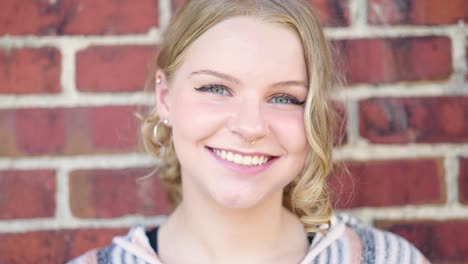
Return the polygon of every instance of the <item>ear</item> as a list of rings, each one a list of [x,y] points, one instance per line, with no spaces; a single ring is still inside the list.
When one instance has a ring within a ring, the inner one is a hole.
[[[169,87],[167,81],[167,79],[165,73],[161,70],[157,70],[155,74],[155,87],[156,105],[156,109],[157,113],[161,119],[169,119],[170,115],[170,108],[169,91]]]

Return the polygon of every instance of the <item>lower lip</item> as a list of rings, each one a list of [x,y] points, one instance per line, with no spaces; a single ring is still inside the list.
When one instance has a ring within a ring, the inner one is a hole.
[[[260,173],[266,170],[277,158],[272,158],[268,161],[261,165],[251,165],[253,166],[246,165],[242,165],[231,162],[223,159],[213,152],[213,150],[207,147],[206,146],[207,151],[218,161],[224,166],[231,170],[240,174],[251,175],[259,174]]]

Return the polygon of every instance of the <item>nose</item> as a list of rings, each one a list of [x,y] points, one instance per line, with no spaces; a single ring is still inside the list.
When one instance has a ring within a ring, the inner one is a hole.
[[[243,141],[247,141],[252,143],[266,136],[269,132],[268,127],[263,114],[262,107],[261,103],[253,100],[245,100],[243,103],[239,104],[237,110],[232,117],[229,122],[229,128],[231,132],[238,135]]]

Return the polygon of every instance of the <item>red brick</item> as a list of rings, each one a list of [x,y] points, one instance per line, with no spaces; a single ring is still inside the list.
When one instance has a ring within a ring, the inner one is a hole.
[[[433,263],[468,263],[468,243],[465,242],[468,235],[468,220],[459,220],[448,220],[444,221],[426,220],[388,221],[381,220],[376,222],[377,226],[397,234],[407,239],[411,242]]]
[[[412,38],[366,39],[358,39],[338,41],[333,42],[342,58],[347,77],[347,81],[351,84],[362,83],[378,84],[385,83],[390,83],[402,81],[439,80],[445,80],[449,78],[452,73],[451,48],[451,44],[449,39],[445,37],[410,37]]]
[[[88,35],[93,34],[98,35],[143,33],[147,32],[150,28],[158,25],[158,1],[154,0],[141,0],[137,1],[129,0],[103,0],[99,1],[89,0],[73,0],[51,1],[46,0],[28,1],[3,0],[0,12],[0,35],[8,34],[13,35],[60,35],[77,34]]]
[[[359,162],[347,162],[344,164],[349,171],[349,175],[345,170],[342,164],[338,166],[333,176],[330,177],[331,192],[335,206],[339,208],[366,207],[365,206],[377,207],[388,206],[397,206],[411,204],[415,205],[424,204],[435,204],[445,202],[444,172],[443,165],[441,160],[424,159],[411,159],[409,160],[390,160]]]
[[[468,158],[460,158],[459,165],[459,175],[458,179],[459,195],[460,202],[465,203],[463,204],[468,204]]]
[[[323,25],[328,27],[345,26],[349,25],[349,0],[307,0],[312,6],[319,17]],[[187,1],[185,0],[172,0],[172,9],[174,13],[182,7]]]
[[[372,143],[381,144],[431,143],[455,143],[468,142],[468,122],[466,122],[468,113],[468,96],[461,96],[459,97],[433,97],[411,98],[373,98],[359,102],[359,119],[360,135]]]
[[[370,24],[381,25],[409,24],[416,25],[430,25],[455,24],[459,21],[463,21],[466,23],[468,20],[468,6],[466,0],[453,0],[449,1],[431,0],[369,0],[368,11],[368,19]]]
[[[65,145],[65,115],[63,109],[19,109],[14,112],[16,135],[16,142],[20,151],[26,154],[46,154],[63,153]]]
[[[140,149],[138,145],[139,128],[137,119],[134,115],[138,108],[132,106],[100,106],[102,107],[58,108],[38,108],[11,110],[0,110],[0,143],[4,145],[0,149],[0,156],[8,156],[12,157],[34,155],[65,155],[134,152]]]
[[[0,171],[0,209],[0,219],[32,218],[53,217],[55,213],[55,192],[56,186],[55,175],[55,171],[51,170],[8,170],[4,171]]]
[[[119,235],[125,235],[128,229],[97,229],[57,230],[52,230],[31,232],[19,233],[6,233],[0,234],[0,263],[64,263],[92,249],[103,247],[111,243],[113,237]]]
[[[72,172],[70,178],[70,201],[72,213],[77,217],[86,218],[108,218],[117,217],[130,214],[153,215],[166,214],[171,210],[165,192],[162,188],[159,176],[155,175],[139,181],[138,179],[150,173],[150,169],[134,169],[110,170],[80,170]]]
[[[124,107],[99,107],[91,110],[89,114],[91,118],[92,135],[93,135],[92,141],[94,146],[99,149],[105,149],[120,148],[129,149],[137,145],[138,135],[138,129],[136,117],[133,116],[134,108]]]
[[[132,91],[143,90],[145,79],[148,72],[148,66],[153,56],[155,50],[153,46],[94,46],[78,52],[77,57],[76,74],[77,88],[81,91],[93,92],[98,91],[104,92],[123,91]]]
[[[60,82],[61,62],[61,56],[58,50],[54,48],[25,48],[21,49],[0,50],[0,93],[12,93],[16,94],[39,93],[55,93],[60,92],[61,88]]]

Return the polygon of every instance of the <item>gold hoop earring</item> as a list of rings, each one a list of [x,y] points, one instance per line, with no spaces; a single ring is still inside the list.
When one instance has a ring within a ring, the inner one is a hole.
[[[162,123],[166,128],[167,129],[169,129],[168,124],[169,124],[169,120],[167,119],[162,119],[164,120],[159,120],[155,125],[153,129],[153,143],[154,143],[160,147],[167,147],[168,144],[163,144],[160,139],[160,135],[158,133],[159,127]]]

